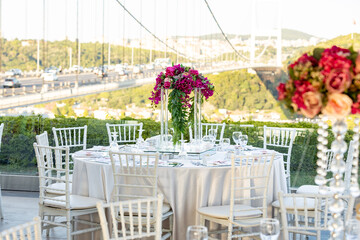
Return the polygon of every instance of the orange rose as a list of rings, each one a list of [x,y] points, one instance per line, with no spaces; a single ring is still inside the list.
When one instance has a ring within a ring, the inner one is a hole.
[[[310,91],[303,94],[303,98],[304,104],[306,107],[306,109],[301,108],[300,111],[305,117],[312,118],[316,116],[321,110],[322,106],[321,95],[319,92],[314,92]]]
[[[353,103],[353,102],[350,97],[344,94],[337,93],[333,93],[328,96],[328,101],[327,105],[323,108],[322,112],[327,115],[337,118],[343,118],[347,116],[351,111],[351,107]]]

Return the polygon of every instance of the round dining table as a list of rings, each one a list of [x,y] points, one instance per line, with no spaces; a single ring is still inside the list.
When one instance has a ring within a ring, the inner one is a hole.
[[[182,240],[186,240],[186,230],[188,226],[199,224],[199,217],[196,210],[201,207],[208,206],[224,205],[229,204],[230,197],[231,167],[231,163],[227,152],[217,151],[211,155],[207,155],[207,164],[203,165],[201,160],[188,159],[182,160],[177,159],[168,161],[159,160],[158,169],[158,192],[164,194],[164,201],[169,203],[174,213],[173,239]],[[112,200],[112,194],[114,187],[114,182],[112,168],[107,147],[96,146],[92,149],[84,150],[77,152],[73,154],[74,165],[73,176],[72,193],[78,195],[93,197],[109,202]],[[267,200],[270,212],[272,202],[278,199],[278,192],[287,192],[286,178],[282,153],[281,154],[271,150],[252,148],[245,153],[254,155],[275,153],[275,156],[269,179]]]

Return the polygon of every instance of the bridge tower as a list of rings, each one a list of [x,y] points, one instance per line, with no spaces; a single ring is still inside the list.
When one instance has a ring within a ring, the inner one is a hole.
[[[253,0],[252,2],[251,17],[251,26],[250,49],[250,65],[253,66],[255,62],[256,57],[255,52],[256,48],[255,39],[256,41],[256,36],[266,36],[266,34],[270,37],[276,36],[276,64],[277,66],[281,66],[282,60],[281,61],[282,51],[282,30],[281,25],[282,13],[282,9],[281,5],[280,0]],[[262,2],[268,1],[277,5],[277,12],[275,12],[275,13],[277,17],[276,23],[276,27],[273,29],[265,31],[264,34],[260,32],[258,32],[256,28],[257,24],[257,16],[256,12],[258,3],[259,1]]]

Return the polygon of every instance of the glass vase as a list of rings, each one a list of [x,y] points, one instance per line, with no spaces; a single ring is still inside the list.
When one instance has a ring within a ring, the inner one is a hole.
[[[163,148],[168,146],[169,145],[168,135],[168,113],[169,115],[168,108],[168,89],[162,88],[161,89],[161,100],[160,119],[161,126],[160,139],[160,144],[159,148]]]
[[[202,137],[201,118],[201,96],[202,98],[201,88],[195,88],[194,95],[194,135],[194,139],[195,143],[200,144]]]

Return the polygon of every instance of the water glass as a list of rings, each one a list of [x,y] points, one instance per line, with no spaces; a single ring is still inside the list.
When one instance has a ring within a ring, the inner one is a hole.
[[[208,239],[208,235],[207,228],[204,226],[189,226],[187,229],[187,235],[186,239],[189,240],[206,240]]]
[[[260,220],[260,236],[262,240],[274,240],[278,239],[280,232],[280,228],[279,221],[276,219],[269,218],[265,218]]]
[[[239,145],[240,136],[242,135],[242,132],[233,132],[232,136],[234,141],[236,145]]]
[[[345,232],[346,240],[354,240],[359,239],[360,233],[359,235],[360,228],[359,221],[356,219],[351,219],[348,221],[346,221],[345,226]]]
[[[222,140],[221,138],[220,145],[223,151],[226,151],[230,145],[230,139],[228,138],[223,138]]]
[[[118,133],[114,132],[110,135],[112,135],[112,141],[111,141],[109,150],[112,151],[118,151],[119,149],[119,147],[117,141],[117,134]]]
[[[208,132],[208,136],[210,136],[213,140],[213,142],[215,142],[217,135],[217,129],[209,129]]]
[[[247,144],[248,140],[248,136],[246,135],[241,135],[239,138],[240,145],[243,149]]]

